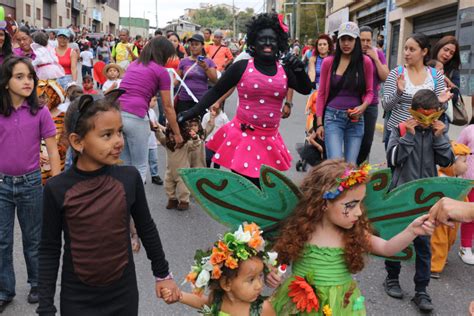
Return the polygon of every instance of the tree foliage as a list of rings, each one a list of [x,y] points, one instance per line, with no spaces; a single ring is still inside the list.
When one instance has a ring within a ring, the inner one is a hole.
[[[207,9],[197,9],[191,19],[192,22],[200,25],[204,28],[209,28],[213,30],[220,29],[233,29],[233,16],[231,11],[225,8],[214,7]],[[245,33],[246,29],[245,24],[256,14],[252,8],[248,8],[243,11],[236,13],[236,28],[237,33]]]

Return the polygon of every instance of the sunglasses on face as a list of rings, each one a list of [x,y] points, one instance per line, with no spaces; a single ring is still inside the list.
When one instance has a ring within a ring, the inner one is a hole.
[[[444,110],[434,109],[429,110],[419,109],[417,110],[409,109],[409,111],[413,118],[418,122],[424,125],[432,125],[434,121],[438,120],[440,117],[444,112]]]

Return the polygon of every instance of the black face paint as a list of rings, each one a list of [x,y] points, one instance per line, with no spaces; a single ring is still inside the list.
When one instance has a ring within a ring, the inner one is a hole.
[[[276,60],[278,52],[278,44],[277,35],[275,31],[271,28],[267,28],[260,31],[257,36],[255,43],[256,57],[268,60]]]
[[[349,217],[350,210],[354,208],[360,201],[355,200],[346,203],[342,203],[343,206],[344,204],[344,208],[342,213],[345,217]]]

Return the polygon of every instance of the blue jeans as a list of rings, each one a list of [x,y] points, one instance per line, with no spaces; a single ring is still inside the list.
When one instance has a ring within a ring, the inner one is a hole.
[[[82,74],[82,78],[83,78],[87,75],[92,76],[92,67],[87,66],[83,65],[82,64],[81,70]]]
[[[15,278],[13,262],[14,220],[16,210],[22,234],[23,247],[23,251],[27,268],[28,282],[33,287],[38,286],[38,253],[41,237],[42,213],[42,195],[41,174],[39,170],[20,176],[11,176],[0,174],[0,300],[11,300],[15,295]]]
[[[364,133],[364,119],[362,115],[358,122],[351,122],[345,110],[338,110],[328,107],[325,111],[324,121],[325,137],[325,144],[327,152],[327,159],[333,159],[344,158],[347,162],[355,164],[356,163]]]
[[[142,118],[130,113],[122,111],[123,133],[125,144],[121,157],[125,165],[135,166],[140,173],[143,182],[145,183],[148,163],[148,143],[150,132],[150,128],[148,116]]]
[[[148,161],[151,177],[159,176],[158,175],[158,153],[157,148],[149,148],[148,151]]]
[[[370,152],[372,145],[374,137],[378,114],[378,103],[369,105],[364,113],[364,134],[361,145],[357,161],[357,164],[361,164],[365,161],[369,159]]]

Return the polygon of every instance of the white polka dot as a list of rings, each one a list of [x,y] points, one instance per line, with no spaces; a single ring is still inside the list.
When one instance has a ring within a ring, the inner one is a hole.
[[[274,127],[278,127],[278,124],[275,124]]]
[[[233,164],[234,160],[233,158],[231,161],[231,164]]]
[[[253,117],[255,119],[259,118],[258,117],[258,116],[254,114]]]
[[[272,117],[274,116],[274,113],[270,113],[269,116]]]
[[[268,82],[270,82],[271,84],[272,80],[271,77],[270,79],[269,77]]]
[[[282,75],[284,76],[282,77],[286,79],[288,77],[286,75]]]
[[[279,92],[275,92],[274,95],[274,96],[278,97],[279,96]]]
[[[247,100],[248,96],[247,94],[246,94],[244,94],[244,98],[246,98]]]
[[[281,161],[279,160],[276,161],[277,164],[281,164]]]
[[[259,168],[255,167],[255,171],[258,171],[258,169]]]
[[[272,136],[271,139],[274,140],[275,140],[275,137]]]
[[[253,68],[249,68],[249,71],[250,73],[254,71],[254,69]]]
[[[261,140],[265,140],[267,138],[265,136],[261,136]]]
[[[241,83],[241,87],[245,86],[244,85],[244,83]]]
[[[251,151],[251,146],[249,146],[251,145],[247,146],[247,150],[250,151]]]
[[[245,106],[245,109],[248,110],[251,108],[249,106]]]
[[[272,150],[272,146],[267,146],[267,150],[269,151]]]
[[[285,85],[282,87],[285,89],[288,87]]]
[[[257,160],[260,160],[262,158],[258,155],[256,156]]]
[[[214,157],[216,160],[220,158],[220,154],[218,153],[217,152],[214,156]]]
[[[262,105],[263,103],[264,105],[265,101],[264,99],[260,99],[259,101]]]
[[[254,136],[252,136],[252,140],[255,140],[257,138]]]
[[[259,87],[258,84],[254,84],[254,88],[258,89],[257,88]]]
[[[235,150],[236,148],[236,151],[239,147],[240,146],[236,146]]]
[[[223,138],[226,138],[226,133],[224,133],[223,136]]]
[[[213,140],[214,138],[215,137],[211,136],[210,140]]]
[[[253,60],[251,59],[250,58],[249,63],[253,63]]]
[[[245,169],[246,168],[248,168],[248,163],[246,161],[244,164]]]
[[[291,151],[287,150],[288,153],[291,153],[289,152]]]
[[[234,123],[231,123],[231,127],[234,127]]]
[[[243,137],[247,137],[249,135],[247,133],[243,132],[242,135]]]
[[[265,128],[268,126],[265,124],[263,124],[262,127]]]
[[[227,146],[231,146],[231,142],[229,140],[226,144]]]
[[[278,68],[282,68],[281,64],[280,66],[279,64]]]

